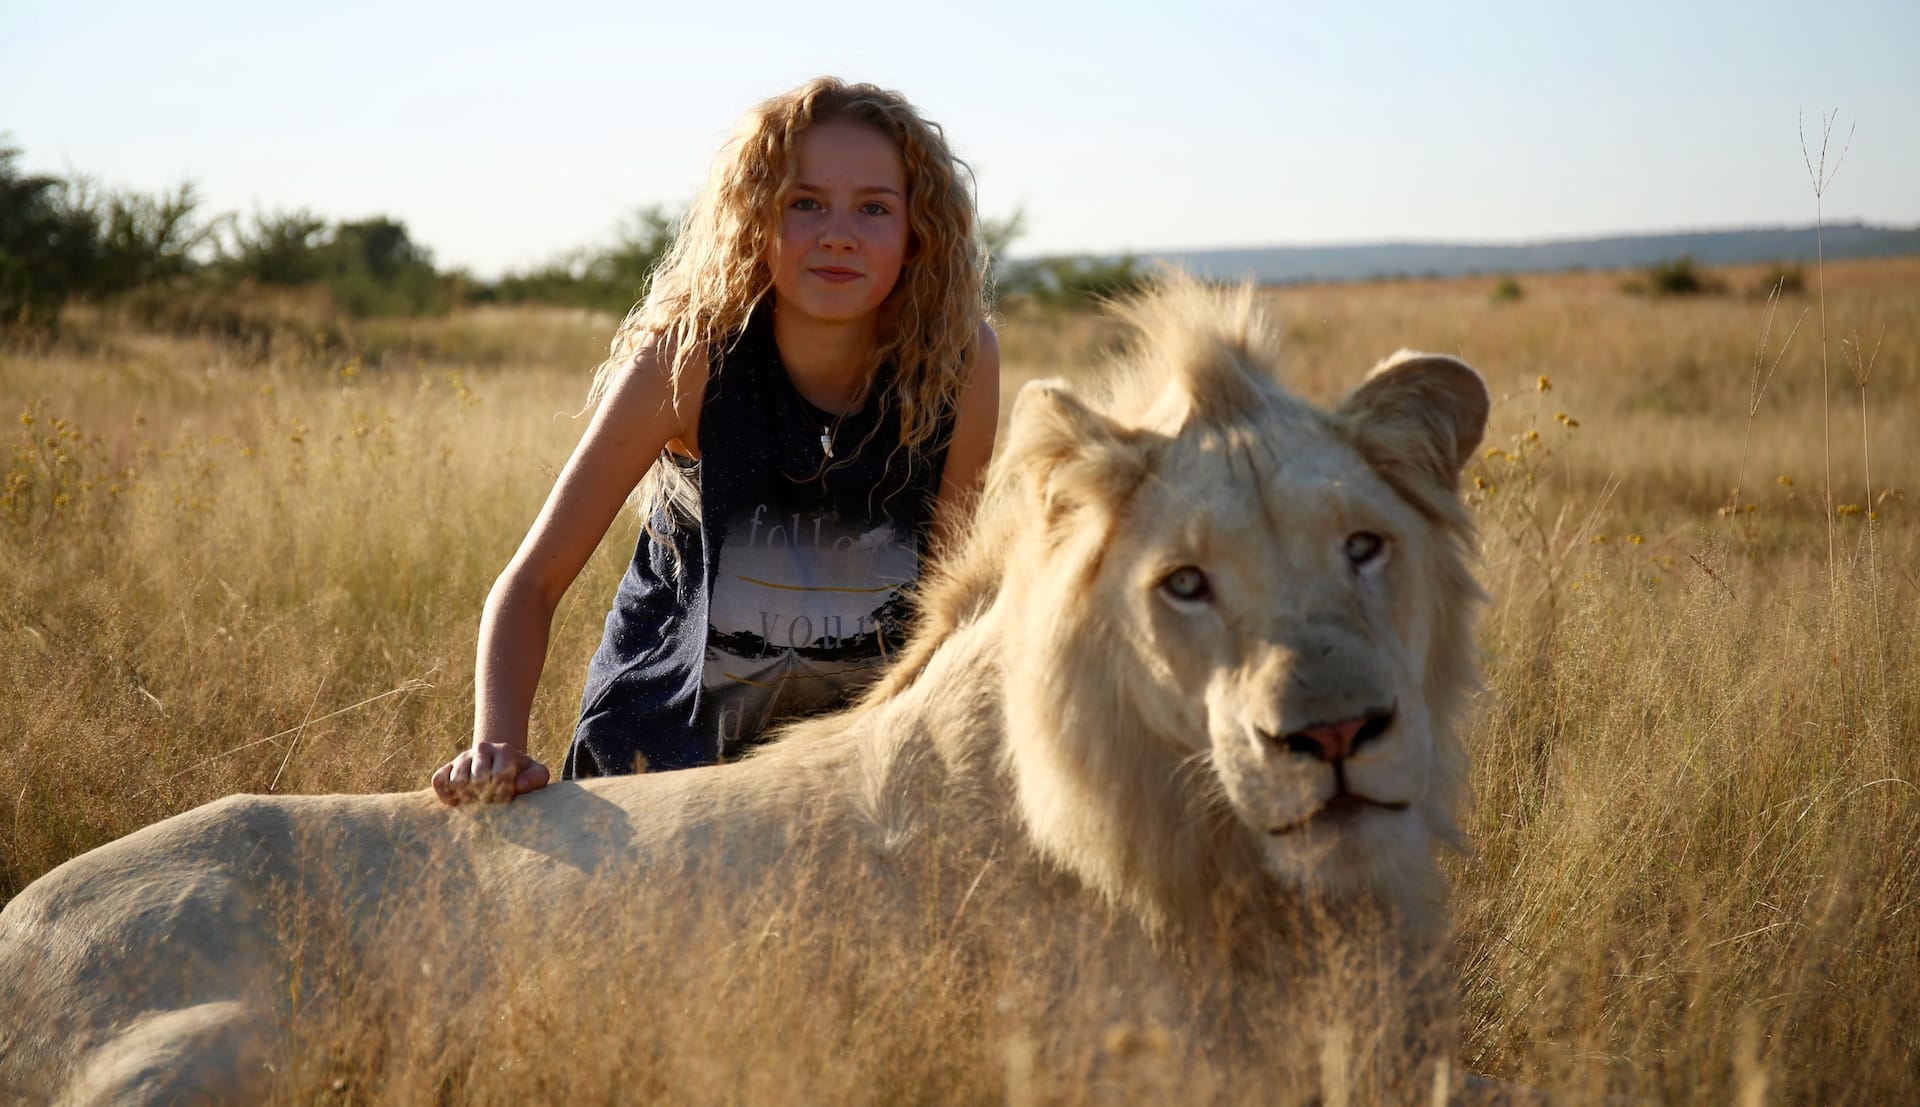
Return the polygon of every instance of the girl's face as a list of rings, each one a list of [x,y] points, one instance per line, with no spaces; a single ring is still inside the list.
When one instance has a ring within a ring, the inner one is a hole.
[[[900,152],[889,138],[866,124],[829,120],[810,126],[796,138],[797,176],[792,188],[783,198],[779,226],[769,260],[778,309],[823,322],[849,322],[873,316],[894,288],[909,251],[906,172]]]

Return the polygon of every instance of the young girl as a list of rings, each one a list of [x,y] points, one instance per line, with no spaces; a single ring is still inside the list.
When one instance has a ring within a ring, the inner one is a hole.
[[[822,78],[759,105],[723,150],[643,302],[622,327],[589,395],[599,405],[525,540],[489,594],[478,637],[474,744],[432,775],[441,800],[508,799],[546,785],[550,770],[527,754],[528,719],[556,605],[638,484],[649,517],[593,658],[563,778],[678,768],[729,758],[754,744],[773,722],[837,706],[876,672],[899,641],[901,606],[933,539],[961,523],[992,448],[998,409],[998,347],[983,315],[983,259],[975,239],[972,197],[941,132],[895,92]]]

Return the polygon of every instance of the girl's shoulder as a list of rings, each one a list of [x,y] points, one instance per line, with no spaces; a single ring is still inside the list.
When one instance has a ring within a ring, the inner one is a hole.
[[[677,358],[678,349],[666,336],[657,334],[641,339],[632,353],[615,370],[608,384],[609,400],[617,400],[620,406],[637,414],[665,416],[661,424],[673,428],[669,445],[677,453],[695,453],[699,420],[712,368],[704,356]]]
[[[991,390],[997,399],[997,384],[1000,368],[1000,353],[997,336],[990,319],[982,318],[979,323],[977,333],[970,356],[951,385],[953,402],[962,407],[977,401],[982,390],[990,382],[993,386]]]
[[[989,318],[981,318],[978,327],[977,346],[971,370],[976,372],[982,369],[989,369],[997,372],[1000,356],[997,335]]]

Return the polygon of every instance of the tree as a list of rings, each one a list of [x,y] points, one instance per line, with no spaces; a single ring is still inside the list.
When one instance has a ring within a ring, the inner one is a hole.
[[[982,218],[979,225],[979,237],[986,256],[988,271],[988,286],[991,294],[996,301],[1006,294],[1023,292],[1026,274],[1018,263],[1012,263],[1006,256],[1013,243],[1026,233],[1024,209],[1016,209],[1010,216],[999,220]]]
[[[338,304],[355,315],[388,314],[418,314],[442,306],[441,283],[428,250],[412,241],[403,223],[384,217],[337,224],[323,253],[323,280],[332,287]]]
[[[69,296],[86,289],[96,265],[98,228],[92,211],[71,204],[66,183],[57,177],[22,174],[17,163],[21,152],[12,146],[0,145],[0,328],[19,325],[50,329],[57,326],[59,309]]]
[[[527,273],[507,274],[494,285],[493,296],[504,302],[541,301],[574,305],[621,315],[646,295],[653,271],[677,237],[678,219],[656,205],[637,210],[621,222],[610,245],[600,249],[579,248]]]
[[[1015,261],[1004,256],[1013,243],[1026,232],[1024,211],[1018,210],[1004,220],[982,219],[979,234],[989,259],[991,287],[996,300],[1003,302],[1017,298],[1054,309],[1081,309],[1103,300],[1114,299],[1141,288],[1150,279],[1132,254],[1112,260],[1089,256],[1067,256]]]
[[[324,268],[319,255],[319,248],[326,231],[326,224],[306,209],[290,212],[254,213],[250,227],[241,227],[236,221],[232,244],[227,250],[223,265],[236,277],[273,285],[297,285],[320,280]]]
[[[457,280],[445,277],[434,268],[430,251],[412,240],[404,222],[383,216],[329,225],[306,210],[253,215],[250,225],[236,226],[222,266],[230,277],[273,286],[326,285],[338,306],[353,315],[414,314],[445,309],[457,295]]]
[[[128,191],[107,193],[92,205],[99,230],[99,258],[90,291],[101,294],[122,292],[181,276],[195,268],[194,253],[213,238],[215,226],[197,219],[199,200],[193,183],[185,182],[155,197]]]

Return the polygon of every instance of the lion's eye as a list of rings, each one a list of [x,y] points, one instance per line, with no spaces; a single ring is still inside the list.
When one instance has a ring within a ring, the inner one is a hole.
[[[1375,560],[1385,548],[1385,539],[1377,533],[1363,531],[1354,533],[1345,538],[1344,551],[1351,564],[1357,569]]]
[[[1195,566],[1184,566],[1174,570],[1163,579],[1160,586],[1165,593],[1175,599],[1187,602],[1196,602],[1206,599],[1210,594],[1210,585],[1205,574]]]

